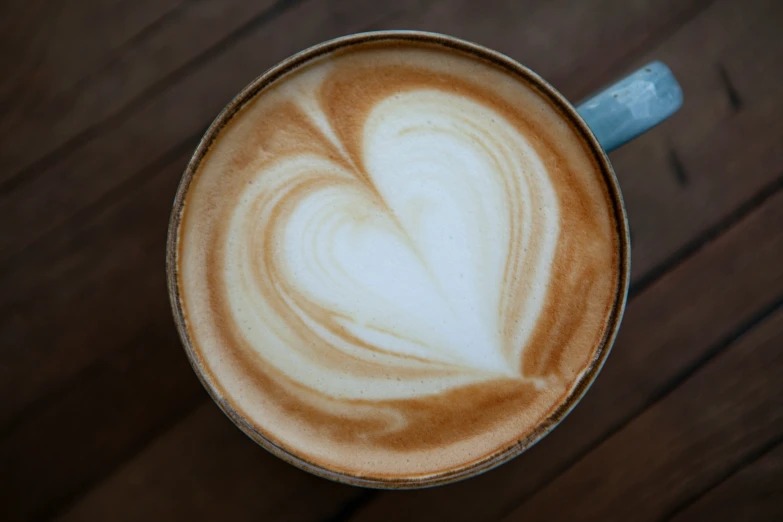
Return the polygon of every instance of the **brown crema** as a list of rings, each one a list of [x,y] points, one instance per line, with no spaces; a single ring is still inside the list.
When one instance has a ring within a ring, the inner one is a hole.
[[[398,38],[323,49],[246,90],[207,135],[183,180],[172,223],[173,296],[183,339],[197,372],[216,401],[243,430],[271,451],[300,466],[330,478],[366,485],[422,485],[498,463],[534,442],[561,420],[605,357],[625,292],[622,214],[611,190],[611,173],[588,135],[564,107],[527,72],[467,49],[423,40]],[[480,162],[496,169],[496,182],[474,181],[486,190],[449,188],[448,167],[433,183],[443,183],[444,198],[473,193],[491,203],[502,186],[504,205],[484,205],[487,215],[473,213],[463,222],[485,241],[464,252],[490,252],[465,266],[483,268],[474,277],[476,324],[484,325],[496,356],[489,362],[473,342],[460,357],[449,352],[442,324],[421,325],[405,305],[388,305],[390,319],[371,315],[360,320],[351,311],[352,296],[377,295],[350,287],[360,276],[328,267],[365,262],[360,251],[374,233],[412,260],[410,273],[430,274],[439,290],[421,290],[421,294],[449,296],[448,277],[430,273],[439,270],[415,226],[429,215],[421,197],[390,196],[395,174],[378,173],[384,147],[415,147],[417,133],[467,156],[475,149]],[[421,114],[415,103],[438,105],[432,114],[456,125],[452,129],[426,115],[406,126]],[[393,122],[404,130],[376,139]]]

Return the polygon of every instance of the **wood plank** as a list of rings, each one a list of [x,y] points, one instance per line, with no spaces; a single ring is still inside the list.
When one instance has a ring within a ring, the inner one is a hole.
[[[162,520],[234,520],[238,521],[277,520],[295,521],[304,520],[319,520],[329,517],[338,506],[356,493],[358,489],[324,480],[297,469],[260,448],[230,423],[212,402],[208,402],[140,453],[136,459],[83,498],[64,515],[55,519],[64,522],[90,520],[137,521]]]
[[[783,410],[779,407],[783,392],[783,294],[776,311],[740,340],[729,346],[697,371],[693,376],[603,443],[563,474],[507,516],[504,520],[549,521],[557,519],[593,521],[655,521],[663,519],[681,503],[698,495],[744,458],[783,436]],[[766,514],[766,520],[774,520],[771,511]]]
[[[0,441],[0,467],[2,471],[2,519],[6,521],[47,519],[64,504],[69,502],[96,479],[112,471],[116,461],[127,458],[184,412],[205,401],[206,394],[190,368],[172,323],[145,325],[126,346],[116,346],[110,356],[91,366],[66,388],[58,391],[56,408],[43,407],[28,417],[8,436]],[[112,338],[106,338],[105,342],[112,345]]]
[[[55,89],[71,85],[87,75],[121,49],[184,6],[190,0],[103,0],[98,3],[80,0],[57,4],[41,0],[6,0],[0,6],[0,38],[4,67],[4,81],[0,89],[0,97],[23,94],[25,90],[30,99],[43,99]],[[29,92],[27,88],[36,88],[35,92]]]
[[[103,195],[137,173],[147,162],[159,157],[189,137],[198,135],[231,97],[266,67],[314,42],[382,23],[386,16],[418,6],[418,1],[371,4],[357,0],[342,0],[328,3],[308,2],[289,8],[271,24],[260,27],[232,42],[231,46],[204,63],[200,62],[150,89],[148,93],[122,109],[105,125],[80,142],[44,170],[0,195],[0,207],[9,220],[0,224],[0,264],[56,229],[61,220],[91,205]],[[563,43],[553,47],[562,57],[571,52],[585,53],[583,42],[575,39],[579,33],[571,25],[561,24],[560,10],[591,21],[593,34],[604,32],[608,26],[591,4],[581,3],[564,6],[561,1],[559,10],[548,11],[540,17],[521,17],[519,25],[506,30],[518,35],[537,30],[545,21],[550,24],[553,39]],[[650,27],[656,30],[676,24],[683,6],[698,6],[707,0],[667,0],[663,5],[660,1],[646,0],[641,3],[616,2],[612,12],[634,27]],[[596,60],[619,59],[626,56],[627,47],[596,38],[591,41],[589,56]],[[504,18],[504,10],[517,3],[506,0],[487,7],[487,18]],[[584,82],[584,73],[574,73],[571,80],[580,85]],[[541,73],[550,77],[547,61],[543,61]],[[122,91],[122,82],[109,92]],[[58,209],[56,212],[40,212],[42,208]],[[24,225],[10,227],[8,221]]]
[[[756,313],[783,296],[783,267],[778,261],[783,255],[783,239],[768,232],[783,221],[783,191],[779,193],[733,228],[709,244],[630,302],[615,346],[601,374],[580,404],[553,432],[529,451],[512,461],[477,478],[436,489],[398,493],[383,493],[361,509],[351,520],[397,520],[406,513],[414,513],[429,520],[467,521],[496,519],[566,469],[605,437],[643,410],[675,380],[684,368],[694,364],[752,319]]]
[[[124,113],[130,112],[164,84],[168,83],[231,44],[249,30],[272,23],[279,14],[294,6],[298,0],[268,0],[248,2],[242,0],[200,1],[191,0],[180,5],[163,20],[118,50],[81,80],[60,85],[63,80],[59,76],[51,88],[52,92],[36,92],[34,97],[35,111],[24,105],[18,107],[22,113],[2,148],[0,181],[6,181],[0,188],[8,190],[55,163],[73,146],[95,137]],[[260,63],[264,68],[272,64]]]
[[[553,0],[476,2],[471,0],[452,0],[428,3],[422,10],[401,12],[397,17],[373,28],[403,28],[440,32],[473,41],[504,53],[538,72],[570,99],[578,100],[622,73],[637,57],[709,5],[713,0],[661,1],[657,2],[639,1],[630,4],[617,0],[592,0],[588,3],[569,0]]]
[[[671,522],[705,521],[718,522],[764,522],[783,519],[783,443],[778,443],[775,447],[701,497],[671,518]]]
[[[705,139],[696,145],[676,152],[657,136],[651,136],[650,141],[638,145],[654,153],[632,157],[637,144],[632,144],[615,154],[616,165],[628,211],[634,245],[632,282],[639,285],[648,274],[655,272],[671,258],[690,248],[691,239],[702,235],[727,215],[725,208],[739,207],[738,202],[753,199],[754,195],[774,190],[779,184],[782,175],[783,149],[778,145],[783,138],[783,104],[777,94],[760,101],[717,125]],[[687,173],[688,182],[682,186],[673,171],[672,160],[677,162],[677,169]],[[650,162],[639,162],[642,157]]]
[[[25,155],[34,157],[47,151],[47,145],[51,140],[52,124],[67,113],[74,96],[74,88],[102,67],[110,63],[129,46],[172,19],[191,0],[103,0],[99,2],[81,0],[55,3],[44,0],[6,0],[0,6],[0,58],[3,63],[3,81],[0,85],[0,107],[4,116],[0,120],[0,133],[4,138],[0,148],[0,181],[14,175],[23,164]],[[39,124],[35,133],[24,132],[34,123]]]
[[[186,158],[182,156],[163,172],[93,221],[85,222],[61,240],[59,257],[31,260],[31,273],[39,276],[18,283],[32,290],[1,312],[11,318],[0,333],[3,346],[23,346],[14,354],[14,365],[0,365],[0,379],[8,388],[0,403],[6,424],[0,437],[0,468],[4,469],[0,495],[14,500],[4,503],[2,520],[21,520],[45,518],[133,453],[181,411],[207,399],[182,350],[171,319],[163,271],[165,218]],[[26,375],[17,372],[21,367],[30,370]],[[18,289],[9,281],[9,292]]]
[[[8,308],[1,307],[8,322],[18,328],[0,345],[34,347],[33,355],[28,358],[17,350],[9,358],[8,372],[23,391],[21,398],[36,407],[34,412],[18,420],[17,402],[9,406],[9,418],[17,418],[13,429],[31,429],[39,417],[58,418],[57,410],[67,411],[65,403],[51,402],[40,408],[36,405],[44,396],[68,382],[107,354],[112,347],[103,341],[110,335],[118,339],[132,338],[146,321],[169,317],[162,275],[162,237],[174,186],[184,160],[183,156],[170,159],[171,169],[152,180],[159,185],[144,185],[139,192],[132,182],[117,192],[125,202],[118,207],[98,206],[98,213],[65,220],[66,226],[59,228],[54,246],[38,247],[25,253],[24,265],[2,273],[0,285],[13,290],[2,296]],[[63,480],[57,487],[70,487],[69,482],[87,484],[100,474],[82,473],[78,462],[65,460],[63,464]],[[91,457],[102,461],[103,469],[109,469],[117,463],[116,454],[100,450]],[[89,428],[111,438],[114,431],[99,423]],[[724,155],[729,161],[730,173],[737,177],[737,156]],[[741,203],[738,198],[719,208],[724,215]],[[174,371],[172,375],[184,382],[193,377],[189,371]],[[13,400],[17,388],[10,387],[3,397]],[[61,451],[74,441],[72,437],[63,439],[59,447]],[[756,287],[751,284],[750,295],[742,298],[748,304]],[[67,259],[52,268],[51,259]],[[100,411],[101,405],[95,404],[85,408]],[[747,124],[739,130],[754,130],[753,125]],[[64,311],[67,316],[62,322],[56,317]],[[734,128],[734,119],[721,128]],[[729,314],[729,326],[738,321]],[[96,319],[85,325],[84,316]],[[124,448],[131,452],[137,441]],[[114,233],[123,238],[113,243]],[[5,343],[7,339],[16,339],[15,343]],[[741,139],[745,133],[734,131]],[[643,240],[636,237],[636,247]],[[774,115],[777,108],[766,111]],[[45,370],[39,378],[38,368]],[[128,382],[141,382],[131,378]]]
[[[753,318],[756,311],[783,295],[783,267],[777,262],[783,255],[783,238],[771,236],[768,230],[783,219],[783,191],[717,240],[711,243],[665,278],[632,301],[614,351],[600,377],[577,409],[548,437],[527,453],[494,471],[462,483],[421,491],[385,493],[357,513],[357,520],[397,520],[413,513],[429,520],[491,520],[504,513],[521,497],[534,491],[609,432],[623,424],[665,390],[684,368],[697,362],[734,331]],[[156,494],[157,514],[184,504],[218,475],[230,483],[241,483],[248,469],[234,467],[232,457],[222,457],[223,448],[205,443],[200,451],[227,464],[204,477],[189,476],[187,487],[174,487]],[[85,502],[102,506],[120,505],[125,496],[125,482],[117,478],[136,468],[154,468],[163,456],[156,454],[140,454],[109,479],[108,485],[90,494]],[[173,448],[186,443],[191,432],[183,429],[170,443]],[[353,502],[366,494],[361,490],[340,498]],[[325,493],[327,505],[313,508],[329,511],[338,508]],[[689,302],[687,310],[674,305],[682,302]],[[76,513],[84,509],[80,501],[74,508]],[[320,485],[313,484],[313,491],[320,494]],[[722,285],[715,285],[716,280],[727,281]]]
[[[655,57],[670,65],[682,84],[686,100],[681,112],[669,121],[614,153],[612,159],[624,192],[634,239],[633,280],[637,282],[688,246],[689,240],[713,226],[729,202],[747,198],[775,182],[783,172],[778,166],[783,164],[783,149],[778,145],[783,139],[783,109],[777,87],[783,79],[783,69],[760,72],[752,61],[741,58],[756,48],[758,41],[768,41],[764,54],[783,62],[783,41],[773,36],[779,30],[774,22],[783,16],[783,4],[772,0],[752,0],[747,3],[719,1],[665,43],[636,62],[636,67]],[[743,100],[740,107],[733,107],[726,81],[734,82],[733,91]]]
[[[3,274],[1,285],[5,298],[0,306],[3,322],[0,332],[0,344],[4,353],[4,364],[0,366],[0,426],[6,426],[22,412],[75,378],[96,361],[116,355],[115,349],[129,341],[143,326],[156,321],[160,324],[171,324],[164,270],[166,221],[175,189],[188,157],[180,156],[143,187],[128,190],[120,205],[108,208],[91,220],[69,226],[37,256],[26,259],[24,270]]]

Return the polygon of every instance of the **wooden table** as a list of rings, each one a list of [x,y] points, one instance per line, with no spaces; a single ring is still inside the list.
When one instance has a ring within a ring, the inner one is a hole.
[[[0,520],[302,520],[426,520],[783,521],[783,89],[783,3],[779,0],[414,0],[378,1],[356,0],[4,0],[0,9],[0,410]],[[633,285],[623,327],[608,363],[586,398],[556,431],[523,456],[483,476],[446,487],[413,492],[378,492],[335,484],[296,470],[256,446],[227,420],[204,392],[186,361],[171,320],[164,278],[164,241],[169,210],[180,175],[204,128],[239,89],[275,62],[314,43],[343,34],[379,28],[411,28],[445,32],[493,47],[532,67],[574,101],[653,58],[665,61],[680,79],[687,100],[679,115],[611,156],[624,191],[633,231]]]

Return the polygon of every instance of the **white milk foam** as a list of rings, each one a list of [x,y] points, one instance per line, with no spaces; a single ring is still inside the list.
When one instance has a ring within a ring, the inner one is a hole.
[[[559,233],[558,200],[546,170],[534,148],[504,117],[490,108],[455,94],[434,90],[412,90],[384,100],[371,110],[363,129],[363,167],[372,186],[356,183],[356,173],[329,158],[305,149],[265,165],[247,185],[231,217],[224,256],[226,287],[229,305],[247,343],[267,363],[293,381],[332,398],[386,400],[426,396],[459,386],[504,377],[521,378],[520,356],[543,308]],[[292,346],[280,332],[288,328],[268,299],[268,291],[255,283],[259,254],[247,236],[271,225],[270,211],[275,199],[288,197],[299,185],[325,174],[334,179],[300,198],[278,227],[272,247],[285,284],[276,287],[298,319],[336,351],[377,368],[372,374],[336,364],[309,346]],[[512,270],[524,272],[526,283],[521,314],[509,343],[503,332],[503,309]],[[344,155],[345,163],[352,163],[316,98],[299,98],[297,103],[310,120]],[[331,317],[348,335],[336,335],[299,304],[303,301]],[[411,367],[436,370],[424,380]],[[512,243],[519,258],[509,262]]]

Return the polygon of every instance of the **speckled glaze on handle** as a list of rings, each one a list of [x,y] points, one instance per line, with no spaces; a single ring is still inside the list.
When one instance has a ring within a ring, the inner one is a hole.
[[[661,62],[655,61],[643,67],[578,105],[577,111],[591,129],[606,152],[610,152],[657,125],[675,113],[682,106],[683,100],[682,90],[669,68]]]

